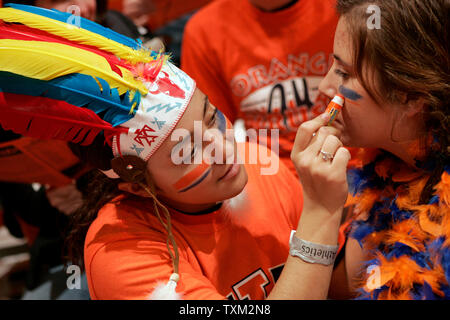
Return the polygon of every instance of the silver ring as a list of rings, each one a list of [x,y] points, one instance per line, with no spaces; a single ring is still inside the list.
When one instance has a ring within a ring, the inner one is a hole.
[[[320,152],[322,156],[322,159],[325,161],[331,160],[335,157],[334,156],[332,153],[326,152],[321,150]]]

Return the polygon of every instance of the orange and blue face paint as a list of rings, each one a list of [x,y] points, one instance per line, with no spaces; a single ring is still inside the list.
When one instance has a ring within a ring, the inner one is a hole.
[[[199,184],[208,176],[211,171],[211,165],[202,160],[202,163],[198,165],[192,170],[182,177],[173,185],[176,190],[180,193],[185,192],[193,188]],[[231,123],[228,119],[220,110],[216,109],[217,122],[218,130],[225,136],[227,130],[233,127]]]
[[[208,175],[211,171],[211,166],[203,161],[200,165],[198,165],[191,171],[179,179],[173,186],[179,193],[187,191],[201,183]]]

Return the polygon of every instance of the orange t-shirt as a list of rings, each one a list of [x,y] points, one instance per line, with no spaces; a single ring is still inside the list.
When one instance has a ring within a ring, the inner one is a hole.
[[[263,299],[270,293],[288,256],[290,231],[297,228],[303,202],[301,184],[281,162],[278,173],[274,175],[261,175],[261,166],[256,164],[245,165],[248,175],[248,182],[243,192],[235,198],[225,201],[221,208],[215,212],[201,215],[189,215],[171,210],[172,229],[180,254],[180,279],[176,291],[182,294],[182,299],[200,300],[205,299]],[[88,231],[85,244],[85,263],[91,299],[147,299],[158,283],[167,283],[172,272],[172,264],[166,246],[166,236],[157,218],[153,213],[153,204],[149,202],[127,199],[122,196],[103,207]]]
[[[231,121],[240,118],[244,119],[246,128],[262,128],[279,129],[279,155],[288,167],[295,173],[295,169],[290,159],[290,154],[298,126],[303,122],[311,119],[325,111],[329,99],[318,92],[318,84],[332,65],[333,40],[338,18],[334,8],[335,0],[300,0],[290,7],[273,13],[264,12],[251,5],[248,0],[216,0],[197,12],[187,24],[184,32],[181,61],[181,68],[197,81],[197,85],[210,99],[213,104],[224,112]]]

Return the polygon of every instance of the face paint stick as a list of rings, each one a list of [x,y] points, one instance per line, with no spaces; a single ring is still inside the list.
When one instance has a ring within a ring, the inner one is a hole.
[[[333,122],[341,110],[344,104],[344,97],[341,95],[336,95],[333,99],[329,104],[326,110],[326,112],[330,114],[330,119],[328,123],[328,126],[330,126]]]

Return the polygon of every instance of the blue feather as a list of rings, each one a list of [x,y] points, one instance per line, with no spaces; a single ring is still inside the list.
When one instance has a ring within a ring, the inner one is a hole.
[[[373,226],[370,225],[362,221],[354,221],[352,224],[352,230],[350,234],[350,237],[356,239],[360,245],[362,248],[363,246],[363,241],[367,236],[375,231],[373,227]]]
[[[104,37],[112,40],[137,50],[143,48],[139,42],[116,32],[110,29],[104,27],[94,22],[84,18],[80,17],[80,27],[84,29],[100,35]],[[72,14],[66,12],[62,12],[54,9],[51,10],[33,6],[23,5],[10,3],[5,5],[5,7],[10,7],[19,10],[35,14],[55,20],[66,23],[68,23],[69,19],[71,18]]]
[[[111,89],[109,85],[105,80],[82,74],[72,74],[57,78],[50,81],[46,81],[30,78],[7,72],[0,72],[0,91],[33,96],[40,96],[68,102],[79,107],[85,107],[93,111],[97,114],[105,112],[102,116],[103,120],[109,123],[114,127],[119,125],[127,121],[134,116],[129,112],[134,103],[139,105],[141,96],[139,92],[135,93],[134,99],[130,102],[128,91],[121,100],[117,88]],[[101,83],[101,89],[97,82]]]
[[[444,270],[445,276],[448,284],[450,284],[450,248],[448,247],[444,247],[442,248],[441,249],[441,265]]]
[[[429,204],[439,204],[440,199],[439,196],[435,195],[437,196],[434,196],[430,199]]]

